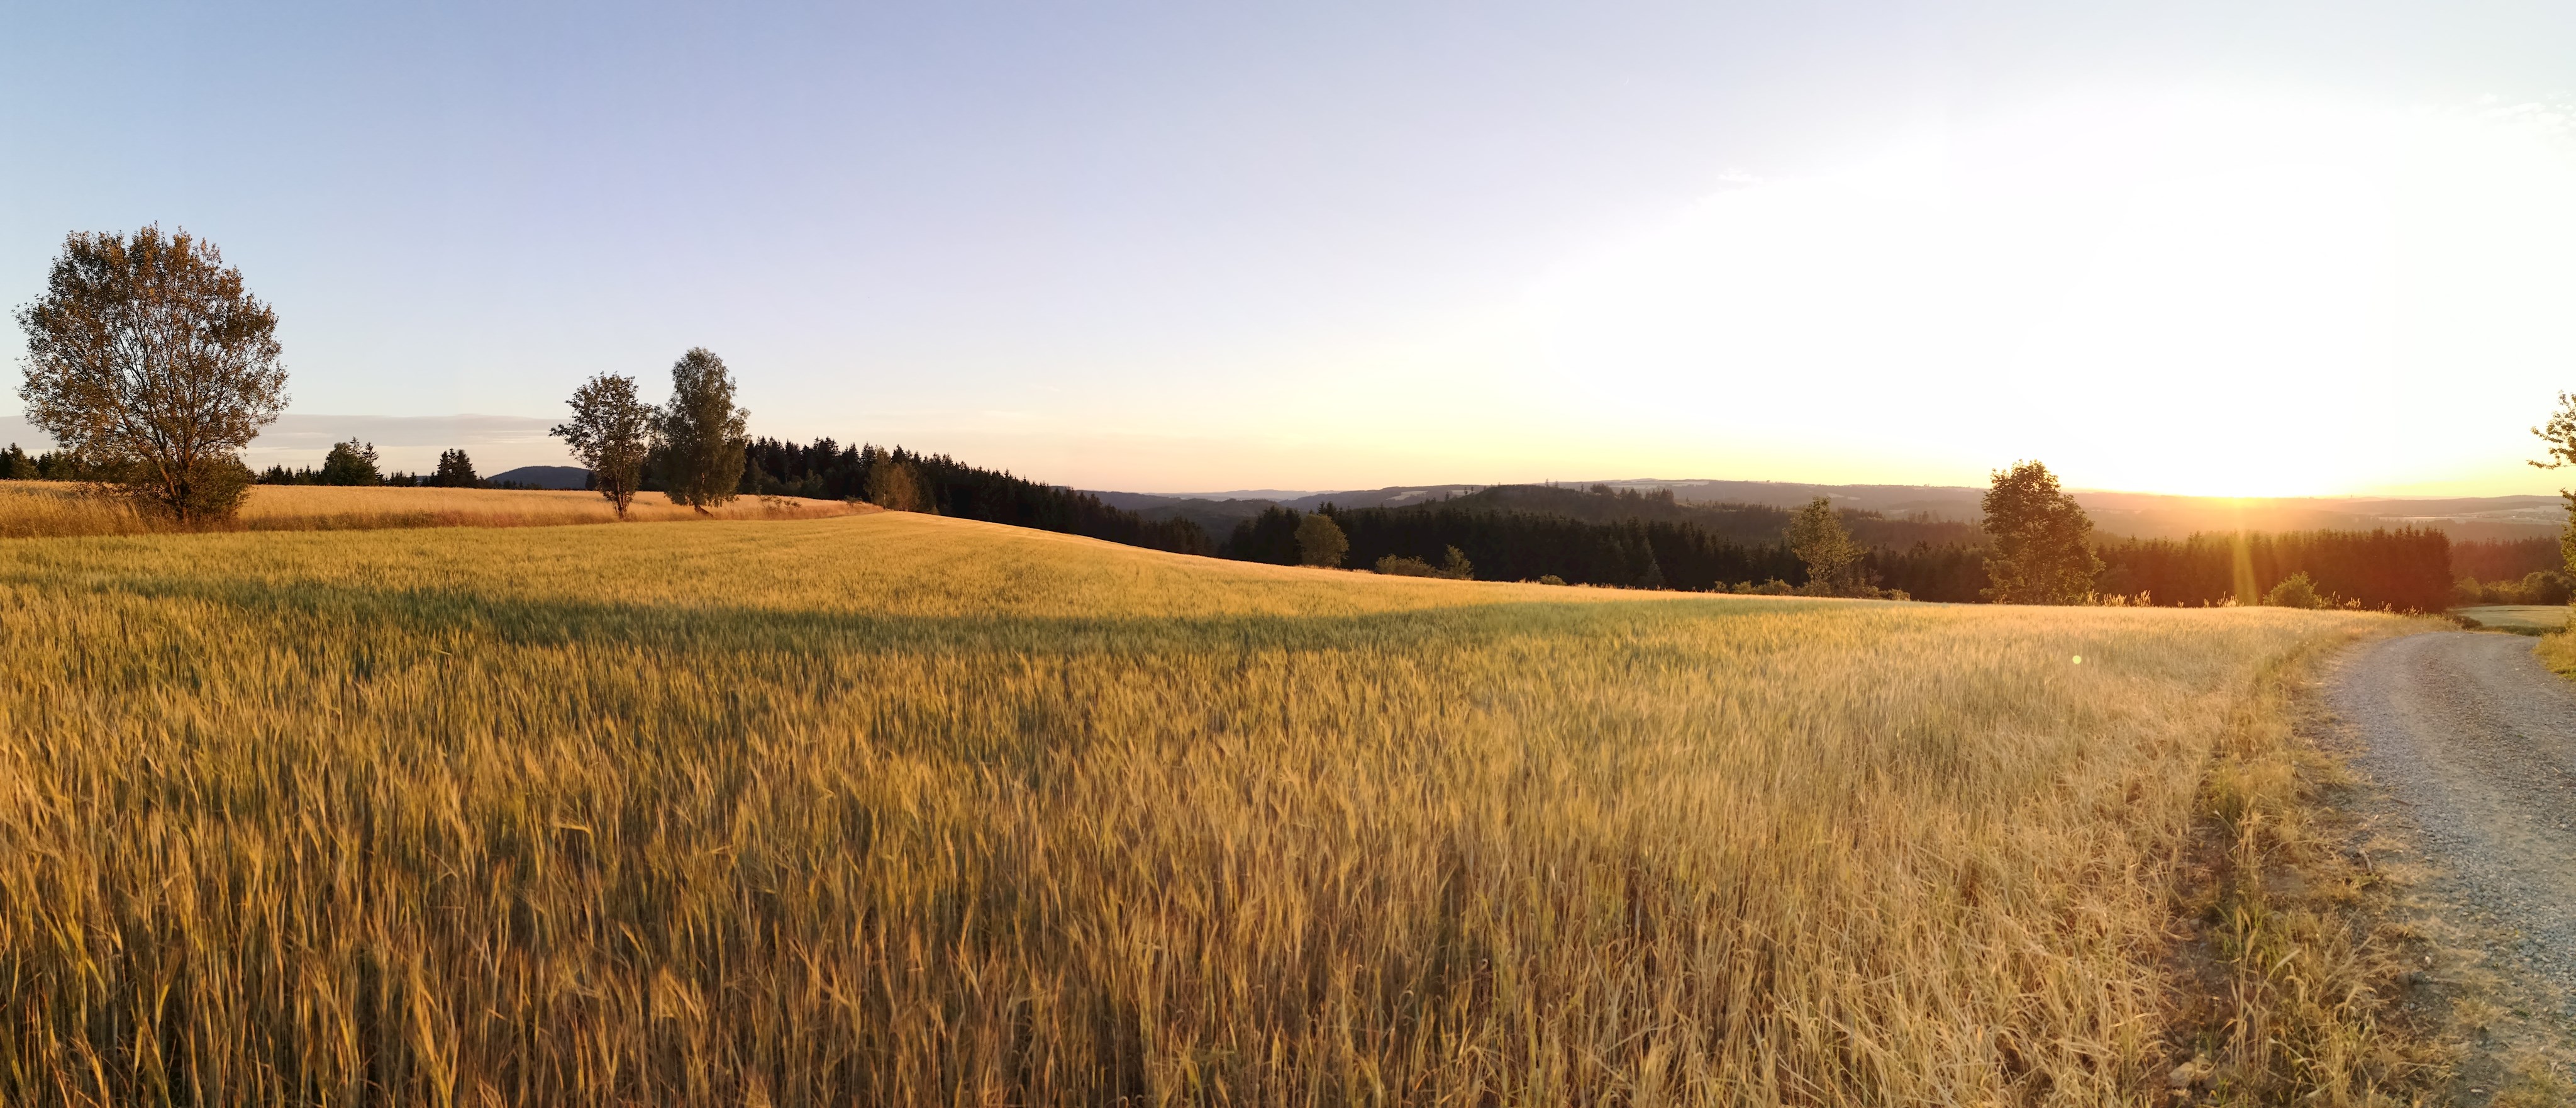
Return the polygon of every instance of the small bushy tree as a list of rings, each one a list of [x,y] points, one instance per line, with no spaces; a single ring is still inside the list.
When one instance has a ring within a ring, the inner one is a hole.
[[[1443,564],[1438,572],[1438,576],[1449,579],[1466,580],[1474,579],[1473,565],[1457,546],[1446,546]]]
[[[1342,565],[1348,550],[1347,536],[1329,514],[1317,512],[1305,515],[1299,522],[1296,533],[1296,541],[1301,564],[1320,567],[1338,567]]]
[[[354,437],[344,442],[335,443],[327,453],[319,472],[319,484],[342,486],[374,485],[382,482],[378,452],[371,443],[363,443]]]
[[[1854,594],[1860,582],[1862,550],[1853,540],[1828,498],[1819,495],[1792,517],[1787,534],[1788,543],[1792,551],[1806,565],[1810,592],[1830,596]]]
[[[2073,604],[2085,601],[2103,564],[2091,549],[2092,525],[2088,515],[2043,464],[2030,460],[1993,474],[1993,485],[1983,499],[1984,527],[1992,543],[1985,562],[1991,584],[1982,594],[1991,602],[2016,604]]]
[[[2304,609],[2314,609],[2328,606],[2327,602],[2320,597],[2307,573],[2299,571],[2279,582],[2265,594],[2263,603],[2268,606]]]
[[[1388,555],[1380,558],[1375,564],[1375,572],[1382,575],[1421,577],[1435,576],[1438,571],[1424,559],[1407,556]]]
[[[644,461],[651,449],[655,409],[638,398],[634,378],[603,373],[584,383],[567,403],[574,413],[570,420],[551,429],[550,435],[564,439],[576,458],[590,471],[590,485],[612,504],[620,520],[624,519],[641,482]]]
[[[916,468],[905,462],[881,461],[869,468],[867,476],[867,497],[870,502],[891,511],[910,512],[923,512],[929,509],[928,497]]]
[[[284,409],[286,379],[273,309],[248,293],[238,269],[226,266],[214,244],[149,225],[131,235],[75,232],[67,237],[40,298],[16,313],[27,349],[20,395],[26,419],[58,442],[79,470],[143,507],[185,523],[229,517],[237,510],[254,476],[237,454]]]
[[[701,514],[736,497],[748,453],[747,411],[734,406],[735,385],[724,362],[705,348],[693,348],[673,365],[671,398],[660,411],[657,424],[663,482],[674,502],[688,504]]]

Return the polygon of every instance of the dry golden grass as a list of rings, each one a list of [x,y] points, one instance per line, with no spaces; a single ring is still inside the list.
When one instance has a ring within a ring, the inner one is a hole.
[[[109,537],[0,543],[0,1072],[6,1104],[472,1104],[1354,1103],[1839,1105],[2167,1103],[2169,928],[2212,757],[2262,716],[2287,658],[2392,625],[2390,616],[2274,609],[2020,609],[1657,594],[1411,579],[1211,562],[960,521],[886,514],[786,524]]]
[[[2198,1105],[2413,1105],[2447,1073],[2446,1051],[2431,1027],[2393,1006],[2425,945],[2397,899],[2420,875],[2369,857],[2386,846],[2336,802],[2336,793],[2360,784],[2350,770],[2313,741],[2330,727],[2321,704],[2298,690],[2314,684],[2310,651],[2284,659],[2238,708],[2203,779],[2200,827],[2180,878],[2186,943],[2177,953],[2175,1053],[2191,1055],[2167,1076]],[[2422,630],[2448,625],[2421,619]]]
[[[2576,679],[2576,631],[2563,631],[2542,637],[2535,647],[2535,652],[2544,665],[2554,672]]]
[[[106,535],[147,533],[157,529],[153,522],[138,515],[121,501],[83,494],[83,486],[64,482],[0,481],[0,538]]]
[[[254,486],[237,519],[216,528],[249,530],[366,529],[454,526],[507,527],[615,522],[614,509],[595,492],[401,487]],[[86,495],[78,483],[0,481],[0,538],[140,534],[176,530],[172,525],[141,516],[118,501]],[[781,497],[745,497],[711,512],[718,519],[814,519],[874,511],[869,506]],[[630,520],[646,522],[705,518],[657,493],[644,493],[630,505]]]

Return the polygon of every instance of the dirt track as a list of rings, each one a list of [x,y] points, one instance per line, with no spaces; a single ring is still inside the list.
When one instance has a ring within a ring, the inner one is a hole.
[[[2377,787],[2364,812],[2384,830],[2410,842],[2434,870],[2420,897],[2461,941],[2475,946],[2506,993],[2498,1002],[2528,1014],[2527,1035],[2576,1043],[2576,683],[2550,673],[2532,656],[2533,638],[2462,632],[2417,635],[2369,645],[2342,661],[2328,680],[2328,705],[2343,726],[2355,763]],[[2434,968],[2433,981],[2457,983],[2459,966]]]

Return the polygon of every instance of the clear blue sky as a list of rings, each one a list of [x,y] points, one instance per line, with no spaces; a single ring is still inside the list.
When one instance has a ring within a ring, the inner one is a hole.
[[[734,5],[16,5],[0,10],[0,302],[30,300],[66,230],[181,226],[217,242],[283,316],[297,433],[262,444],[269,457],[311,457],[337,429],[403,439],[388,417],[519,416],[419,424],[476,448],[486,467],[555,459],[526,433],[592,372],[638,373],[655,394],[681,351],[704,344],[732,363],[758,433],[899,441],[1082,486],[1172,490],[1641,476],[1960,482],[2035,454],[2079,485],[2203,492],[2540,491],[2518,436],[2576,376],[2570,144],[2560,112],[2576,82],[2576,4],[2090,4]],[[435,442],[390,452],[417,466]]]

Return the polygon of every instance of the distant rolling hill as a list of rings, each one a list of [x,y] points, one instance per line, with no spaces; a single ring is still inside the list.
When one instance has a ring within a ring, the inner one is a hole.
[[[586,487],[590,471],[583,468],[567,466],[524,466],[489,476],[486,480],[495,485],[507,483],[537,488],[578,490]]]
[[[1103,501],[1151,519],[1188,518],[1221,542],[1237,523],[1276,505],[1307,512],[1327,502],[1344,507],[1394,507],[1452,499],[1464,506],[1594,516],[1578,494],[1595,486],[1643,493],[1670,489],[1680,510],[1642,509],[1645,518],[1685,518],[1716,506],[1792,508],[1824,495],[1841,507],[1904,519],[1972,524],[1980,518],[1983,488],[1950,486],[1838,485],[1722,480],[1627,479],[1550,485],[1448,485],[1312,492],[1281,490],[1169,495],[1094,491]],[[2443,530],[2455,541],[2532,538],[2558,535],[2566,520],[2563,503],[2556,497],[2530,495],[2474,498],[2215,498],[2082,490],[2075,494],[2107,536],[2180,537],[2201,531],[2351,529],[2414,526]]]

